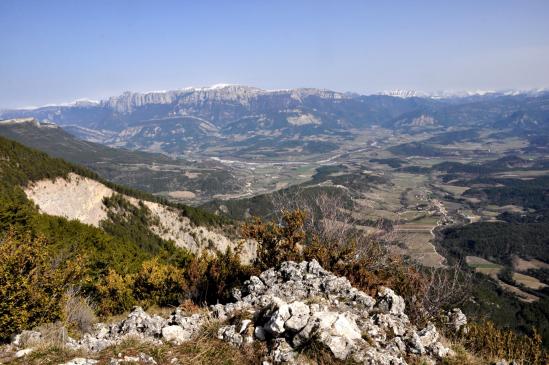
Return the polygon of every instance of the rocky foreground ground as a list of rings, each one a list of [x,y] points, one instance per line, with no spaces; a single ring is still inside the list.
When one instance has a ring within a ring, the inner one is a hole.
[[[207,311],[186,316],[179,308],[167,318],[148,314],[138,306],[124,320],[111,324],[97,323],[93,331],[84,335],[80,340],[66,337],[65,346],[86,354],[86,358],[76,358],[64,364],[69,365],[97,364],[94,354],[116,345],[129,338],[134,338],[155,344],[168,343],[179,345],[193,340],[205,325],[217,323],[217,337],[236,347],[243,347],[259,342],[264,342],[268,350],[263,360],[263,364],[302,363],[304,350],[312,346],[321,346],[331,352],[335,358],[366,364],[406,364],[406,359],[414,355],[422,356],[425,361],[434,363],[452,353],[432,323],[420,329],[411,323],[405,312],[405,301],[389,288],[380,288],[376,299],[353,287],[346,278],[336,276],[325,270],[315,260],[308,262],[284,262],[278,270],[272,268],[262,273],[259,277],[253,276],[240,289],[233,292],[235,302],[211,306]],[[11,346],[17,357],[25,357],[32,353],[33,345],[40,342],[41,332],[25,331],[14,339]],[[144,364],[156,364],[154,357],[148,354],[142,353],[129,359],[112,357],[109,364],[120,364],[130,362]],[[458,309],[450,313],[450,320],[458,331],[466,322],[466,318]],[[177,364],[179,359],[173,358],[171,363]]]

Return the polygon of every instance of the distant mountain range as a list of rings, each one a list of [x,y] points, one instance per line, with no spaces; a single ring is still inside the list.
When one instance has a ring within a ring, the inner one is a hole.
[[[548,117],[549,93],[544,90],[524,92],[478,92],[455,96],[449,94],[425,95],[412,91],[399,90],[381,95],[362,95],[318,89],[265,90],[253,87],[234,85],[216,85],[211,87],[140,93],[129,92],[97,102],[81,100],[70,104],[19,110],[11,110],[0,113],[0,119],[30,117],[62,126],[68,132],[82,139],[118,147],[178,155],[215,150],[215,155],[219,155],[219,148],[224,147],[262,155],[262,150],[275,149],[301,151],[305,153],[334,150],[344,140],[353,138],[357,131],[375,125],[412,132],[425,128],[470,127],[510,128],[523,130],[545,129],[549,126]]]

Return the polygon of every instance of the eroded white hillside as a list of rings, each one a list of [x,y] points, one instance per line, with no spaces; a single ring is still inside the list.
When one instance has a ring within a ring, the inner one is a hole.
[[[59,178],[52,180],[47,179],[38,181],[24,189],[28,198],[34,201],[39,207],[41,212],[56,216],[66,217],[68,219],[75,219],[81,222],[99,227],[99,222],[108,216],[102,201],[104,197],[109,197],[115,192],[102,184],[94,180],[71,173],[67,179]]]
[[[101,221],[107,219],[107,209],[102,200],[112,196],[116,192],[95,180],[72,173],[66,178],[48,179],[37,181],[25,188],[26,195],[38,205],[41,212],[52,215],[78,220],[83,223],[99,227]],[[233,248],[237,245],[223,234],[201,226],[194,226],[188,218],[183,216],[176,209],[153,202],[143,201],[151,213],[151,221],[160,223],[149,227],[151,231],[164,239],[173,241],[176,246],[188,249],[194,253],[199,253],[205,250],[218,250],[223,252],[229,247]],[[255,256],[255,245],[251,242],[243,242],[243,248],[242,257],[243,261],[248,261]],[[129,202],[137,206],[139,201],[132,197],[124,196]]]

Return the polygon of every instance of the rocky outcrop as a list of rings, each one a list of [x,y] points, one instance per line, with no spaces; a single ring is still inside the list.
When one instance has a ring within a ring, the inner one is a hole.
[[[108,325],[101,323],[95,326],[93,333],[86,334],[78,341],[69,338],[67,343],[68,347],[77,350],[83,350],[91,352],[97,352],[114,345],[118,344],[128,338],[136,338],[148,342],[156,343],[169,342],[175,344],[180,344],[191,339],[201,327],[206,317],[196,314],[189,316],[184,316],[179,308],[167,319],[154,315],[149,315],[140,307],[136,307],[128,316],[126,319],[120,322]]]
[[[273,268],[247,280],[242,288],[233,291],[234,303],[212,305],[205,313],[186,315],[178,308],[168,319],[148,314],[137,306],[125,320],[111,324],[96,324],[93,333],[85,334],[80,340],[68,339],[67,346],[73,349],[95,353],[131,337],[155,343],[167,342],[180,344],[193,339],[205,323],[215,320],[220,322],[217,338],[239,347],[258,341],[266,342],[269,350],[267,361],[271,363],[298,363],[300,354],[310,346],[320,344],[331,352],[335,358],[366,364],[406,364],[405,358],[410,355],[417,355],[436,360],[447,356],[452,352],[444,344],[439,333],[432,323],[420,329],[411,323],[405,312],[405,301],[390,288],[381,288],[375,298],[353,287],[346,278],[337,276],[323,269],[316,260],[308,262],[284,262],[278,270]],[[26,331],[14,339],[13,345],[20,347],[26,341],[39,339],[40,333]],[[466,319],[457,308],[449,313],[458,331]]]
[[[279,270],[269,269],[258,277],[252,276],[239,291],[234,292],[237,302],[212,306],[212,315],[224,321],[245,315],[252,320],[221,327],[218,337],[238,346],[254,340],[269,342],[271,350],[271,362],[296,362],[298,353],[313,342],[318,342],[327,347],[336,358],[343,360],[349,359],[366,364],[405,364],[405,355],[413,354],[438,359],[448,356],[451,351],[441,342],[441,338],[435,326],[430,324],[420,330],[410,322],[405,312],[405,300],[388,288],[380,288],[376,299],[353,287],[346,278],[336,276],[325,270],[315,260],[301,263],[284,262]]]
[[[310,88],[282,90],[265,90],[249,86],[225,84],[218,84],[210,87],[192,87],[168,91],[153,91],[144,93],[130,92],[125,92],[121,95],[102,100],[100,106],[113,110],[118,113],[128,113],[145,106],[153,104],[172,104],[183,110],[199,108],[215,103],[232,103],[251,110],[263,99],[272,99],[285,105],[291,100],[302,102],[304,98],[315,96],[325,99],[342,99],[347,98],[345,94],[327,90]]]

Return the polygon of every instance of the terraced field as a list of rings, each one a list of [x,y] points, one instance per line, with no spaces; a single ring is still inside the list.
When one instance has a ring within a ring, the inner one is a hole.
[[[502,288],[515,295],[521,300],[528,303],[536,301],[540,299],[538,296],[525,292],[518,287],[502,281],[498,276],[504,267],[482,258],[474,256],[466,256],[466,263],[477,271],[489,276],[499,284]],[[514,272],[512,274],[512,279],[518,284],[523,285],[528,288],[536,290],[542,289],[548,286],[537,279],[531,276],[530,276]]]

